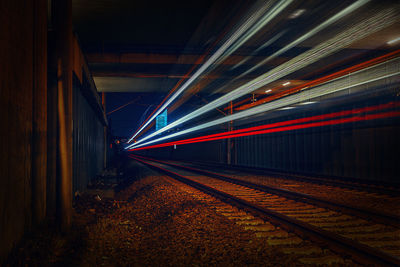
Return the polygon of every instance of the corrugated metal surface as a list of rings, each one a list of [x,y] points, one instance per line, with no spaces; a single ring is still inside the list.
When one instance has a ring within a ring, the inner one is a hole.
[[[105,149],[104,130],[104,126],[97,114],[93,110],[86,99],[82,94],[79,82],[75,78],[74,82],[73,101],[73,192],[85,190],[91,178],[92,179],[102,171],[104,167],[104,153]]]
[[[334,176],[349,177],[377,180],[390,180],[397,179],[399,168],[395,162],[397,152],[400,148],[400,142],[398,138],[400,131],[400,123],[398,119],[388,119],[377,122],[362,122],[312,128],[236,138],[234,151],[237,157],[237,165],[256,167],[304,173],[311,173]],[[360,103],[339,108],[321,109],[277,118],[243,126],[247,127],[268,124],[278,121],[283,121],[333,112],[360,107]],[[390,101],[390,97],[381,99],[377,99],[367,105]]]
[[[156,149],[138,151],[140,152],[138,154],[145,156],[153,156],[167,159],[188,160],[192,159],[194,160],[209,161],[211,162],[226,163],[226,140],[222,140],[218,141],[207,142],[198,144],[176,145],[176,150],[173,146],[169,147]]]

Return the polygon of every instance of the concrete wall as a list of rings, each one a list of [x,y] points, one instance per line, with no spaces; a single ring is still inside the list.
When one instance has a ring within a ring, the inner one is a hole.
[[[46,123],[45,119],[46,97],[46,56],[47,14],[46,9],[47,1],[40,0],[34,1],[12,0],[14,1],[0,1],[0,31],[1,35],[0,48],[0,112],[2,119],[0,146],[1,159],[0,164],[0,263],[25,231],[31,229],[33,223],[39,223],[44,219],[45,207],[45,184],[46,160],[44,151],[46,147]]]

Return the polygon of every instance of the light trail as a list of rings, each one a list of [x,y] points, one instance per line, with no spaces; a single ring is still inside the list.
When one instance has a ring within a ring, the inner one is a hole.
[[[257,54],[257,52],[261,51],[262,50],[267,47],[273,43],[277,40],[289,30],[285,30],[281,32],[280,32],[270,39],[264,44],[252,52],[251,55],[245,58],[238,63],[232,67],[231,66],[231,70],[235,69],[246,62],[247,61],[253,56]]]
[[[228,56],[235,52],[235,51],[252,37],[268,23],[273,19],[288,6],[294,1],[292,0],[288,0],[284,1],[281,1],[271,9],[256,23],[252,26],[250,30],[243,35],[226,53],[225,55],[218,60],[215,64],[218,64],[225,60]]]
[[[400,18],[397,12],[389,8],[382,11],[373,16],[362,21],[323,43],[292,59],[270,71],[245,84],[202,107],[188,114],[155,132],[141,139],[136,143],[124,148],[127,149],[138,146],[141,143],[157,135],[205,113],[219,106],[227,103],[272,82],[277,80],[287,75],[337,51],[347,46],[356,41],[361,39],[394,23]],[[229,120],[234,120],[233,116],[242,115],[245,111],[225,117],[226,118],[233,118]],[[200,129],[216,125],[211,123],[205,123]],[[187,130],[180,133],[182,134],[187,133]],[[246,116],[252,115],[248,113]],[[161,138],[156,140],[163,140]]]
[[[320,115],[297,119],[280,122],[264,125],[251,127],[247,128],[220,133],[204,136],[198,137],[182,140],[175,141],[158,145],[147,146],[144,148],[152,148],[156,147],[169,146],[173,144],[181,144],[189,141],[204,140],[211,138],[226,136],[225,137],[235,134],[247,132],[251,132],[290,125],[314,121],[329,119],[362,113],[370,112],[392,108],[399,106],[400,102],[388,102],[390,103],[367,107],[350,110],[343,111]]]
[[[284,47],[265,59],[260,62],[256,65],[233,79],[231,82],[235,81],[241,78],[271,60],[277,57],[283,53],[294,47],[298,44],[313,36],[325,28],[342,18],[364,5],[371,0],[359,0],[341,11],[330,18],[301,37],[297,39],[288,45]],[[269,41],[258,49],[265,46],[271,41]],[[238,64],[233,67],[239,67],[239,62]]]
[[[139,129],[143,128],[142,127],[152,116],[165,102],[168,98],[180,85],[185,79],[189,78],[189,76],[197,66],[199,64],[202,62],[207,54],[208,53],[205,53],[196,61],[186,74],[182,77],[181,78],[162,101],[151,113],[143,122],[138,128],[138,129],[133,136],[127,143],[130,143],[133,139],[135,137],[140,133]],[[142,130],[145,129],[146,129],[145,125]],[[151,127],[149,124],[147,126]]]
[[[147,149],[151,149],[171,146],[219,140],[223,139],[262,134],[277,132],[315,127],[360,121],[365,120],[379,119],[400,116],[400,111],[391,111],[374,114],[366,114],[364,113],[380,111],[387,109],[396,108],[400,106],[400,102],[389,102],[389,103],[373,106],[337,112],[314,116],[291,120],[275,123],[226,132],[187,139],[154,145],[131,149],[130,151],[135,151]],[[347,116],[352,116],[354,117],[342,118]]]
[[[256,107],[217,119],[188,129],[141,144],[137,144],[135,147],[139,147],[147,145],[167,139],[168,139],[192,132],[207,128],[230,121],[248,117],[261,113],[274,110],[294,104],[303,102],[318,97],[344,90],[392,77],[400,74],[400,72],[393,68],[391,71],[387,71],[387,75],[382,75],[379,71],[375,71],[368,75],[362,75],[367,71],[372,69],[377,70],[381,67],[386,69],[386,64],[390,63],[395,65],[400,63],[400,58],[395,58],[388,62],[384,62],[374,66],[363,69],[352,74],[360,74],[357,81],[350,84],[347,83],[346,77],[340,77],[330,81],[330,82],[318,86],[298,93],[298,94],[288,96],[284,98],[271,102],[260,105]]]
[[[336,22],[340,19],[348,15],[357,9],[361,7],[371,0],[359,0],[341,11],[330,18],[310,31],[294,41],[260,62],[256,65],[245,72],[238,77],[239,78],[251,72],[261,66],[292,48],[309,38],[313,36],[319,32],[332,24]]]
[[[316,86],[335,79],[342,76],[347,75],[366,68],[389,60],[399,56],[400,54],[400,50],[397,50],[378,57],[344,69],[339,71],[305,83],[295,87],[273,95],[259,100],[252,103],[243,105],[234,110],[244,110],[264,103],[269,102],[287,95],[295,93],[307,88]]]
[[[271,5],[272,5],[273,1],[268,1],[268,3],[259,8],[257,12],[253,15],[242,25],[239,28],[210,58],[187,80],[165,103],[156,111],[146,123],[142,125],[139,129],[128,141],[128,144],[154,119],[173,101],[184,91],[187,89],[190,84],[194,81],[206,70],[213,64],[222,56],[225,54],[225,56],[229,55],[231,52],[225,53],[230,46],[235,44],[235,42],[253,26],[262,16]],[[277,5],[281,5],[286,2],[291,2],[292,0],[288,1],[282,0]],[[275,16],[279,13],[275,12],[271,15]],[[259,28],[256,29],[259,30]]]

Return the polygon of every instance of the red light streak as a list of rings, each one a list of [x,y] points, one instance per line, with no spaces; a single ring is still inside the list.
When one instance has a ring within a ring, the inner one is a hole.
[[[392,112],[387,112],[379,114],[364,115],[364,116],[360,115],[353,117],[347,118],[343,118],[327,121],[316,122],[304,124],[294,125],[277,128],[270,129],[254,132],[247,132],[240,134],[229,135],[228,137],[220,137],[212,138],[190,142],[186,142],[183,144],[187,144],[197,142],[211,141],[221,139],[228,138],[232,138],[245,136],[262,134],[292,130],[303,129],[307,128],[325,126],[353,122],[370,120],[400,116],[400,111],[394,111]]]
[[[308,121],[328,119],[340,116],[345,116],[365,112],[369,112],[377,110],[390,108],[399,105],[399,104],[392,102],[389,103],[375,106],[360,108],[352,110],[341,111],[328,114],[319,115],[303,118],[274,123],[260,126],[256,126],[248,128],[231,131],[217,134],[209,135],[206,137],[213,137],[238,133],[244,132],[255,131],[264,129],[278,127],[298,123],[303,123]],[[203,139],[205,137],[199,137],[190,139],[191,140]]]
[[[362,113],[376,111],[400,106],[400,102],[390,102],[390,103],[355,109],[314,116],[264,125],[215,134],[176,141],[132,149],[127,151],[134,151],[146,149],[150,149],[170,146],[175,145],[180,145],[194,143],[211,141],[223,139],[240,137],[245,136],[263,134],[278,132],[324,126],[354,122],[360,121],[386,118],[398,116],[400,115],[400,111],[394,111],[377,114],[359,115]],[[358,115],[353,117],[336,119],[327,121],[325,120],[340,117],[348,116],[350,115]],[[310,122],[312,123],[299,124],[305,122]],[[325,121],[319,121],[324,119]]]

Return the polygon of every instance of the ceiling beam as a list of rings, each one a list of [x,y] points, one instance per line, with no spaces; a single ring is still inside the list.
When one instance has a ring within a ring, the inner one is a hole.
[[[167,54],[145,53],[87,53],[86,56],[89,63],[119,63],[142,64],[188,64],[192,65],[194,64],[198,65],[199,63],[198,59],[202,55],[195,55],[185,54],[181,55],[173,54]],[[234,65],[238,63],[243,60],[246,56],[236,55],[232,55],[226,59],[222,64],[227,65]]]
[[[121,77],[142,78],[160,78],[181,79],[187,79],[191,77],[190,75],[178,74],[170,74],[142,73],[138,73],[122,71],[100,71],[92,70],[92,75],[95,77]],[[210,79],[214,79],[221,78],[221,76],[219,75],[204,75],[206,76],[201,76],[198,78],[203,79],[205,78]]]

